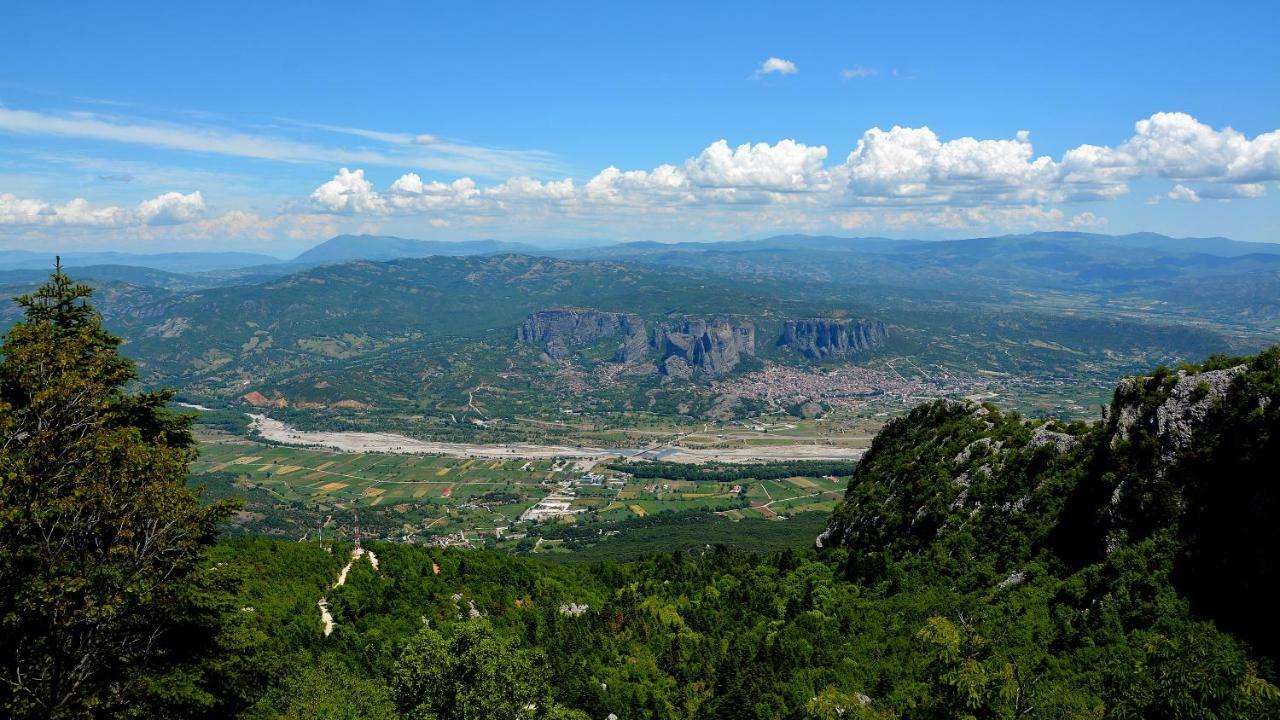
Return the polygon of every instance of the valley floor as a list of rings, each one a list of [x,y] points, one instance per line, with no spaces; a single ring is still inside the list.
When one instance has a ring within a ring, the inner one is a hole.
[[[776,444],[726,448],[698,448],[659,443],[647,448],[613,448],[517,443],[489,445],[430,441],[389,433],[299,430],[261,414],[250,414],[252,430],[268,441],[294,446],[321,447],[352,453],[430,454],[453,457],[510,459],[514,458],[539,459],[570,457],[598,461],[608,458],[655,459],[677,462],[703,463],[712,461],[736,463],[796,460],[856,460],[865,452],[865,448],[820,444],[816,442],[783,442]]]

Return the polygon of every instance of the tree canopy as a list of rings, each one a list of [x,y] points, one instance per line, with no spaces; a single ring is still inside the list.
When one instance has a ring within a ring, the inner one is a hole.
[[[5,334],[0,355],[0,634],[5,640],[0,663],[0,708],[13,717],[66,718],[145,714],[148,707],[205,703],[198,679],[166,675],[209,646],[216,627],[216,612],[200,583],[204,550],[216,541],[218,521],[229,513],[227,504],[201,505],[198,494],[185,486],[187,467],[195,454],[188,417],[167,412],[168,392],[129,392],[135,369],[88,301],[92,288],[72,281],[59,267],[43,287],[16,299],[25,316]]]

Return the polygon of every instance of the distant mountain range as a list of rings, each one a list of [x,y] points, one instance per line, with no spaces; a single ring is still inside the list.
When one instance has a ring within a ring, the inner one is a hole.
[[[1280,244],[1243,242],[1220,237],[1198,238],[1174,238],[1154,233],[1139,233],[1119,236],[1068,232],[1049,232],[943,241],[904,240],[879,237],[855,237],[784,235],[743,241],[662,243],[647,241],[613,244],[580,245],[556,249],[491,239],[467,241],[428,241],[391,236],[341,235],[328,239],[288,260],[264,254],[240,252],[182,252],[150,254],[115,252],[69,252],[61,255],[65,268],[93,268],[95,279],[132,281],[121,268],[145,268],[172,273],[209,273],[225,280],[228,276],[262,278],[277,277],[313,266],[362,260],[376,261],[437,256],[467,256],[509,254],[530,254],[572,259],[638,260],[659,264],[688,262],[691,256],[748,261],[753,256],[769,262],[803,256],[805,265],[827,253],[847,256],[891,256],[911,265],[953,263],[1041,263],[1051,268],[1059,263],[1160,262],[1178,256],[1180,265],[1203,263],[1205,257],[1280,256]],[[47,270],[54,263],[55,253],[18,250],[0,250],[0,272],[18,270]],[[24,274],[0,275],[0,281],[20,281]],[[704,258],[694,264],[709,264]]]
[[[153,254],[139,254],[106,251],[102,252],[69,252],[60,254],[64,268],[106,265],[140,267],[172,272],[208,272],[279,263],[281,259],[270,255],[240,252],[180,252]],[[53,266],[58,253],[17,250],[0,250],[0,270],[34,269],[47,270]]]
[[[404,258],[417,258],[435,256],[464,256],[506,253],[536,254],[538,249],[529,245],[493,240],[461,241],[457,242],[416,240],[390,236],[352,235],[340,235],[323,242],[295,257],[292,262],[296,264],[316,264],[364,260],[383,261]]]

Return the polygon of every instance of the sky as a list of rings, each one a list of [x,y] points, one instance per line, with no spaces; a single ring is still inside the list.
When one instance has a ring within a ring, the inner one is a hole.
[[[341,231],[442,240],[505,239],[548,244],[645,240],[727,240],[787,233],[940,238],[1051,230],[1231,237],[1254,242],[1280,240],[1280,2],[885,3],[327,3],[73,3],[50,0],[0,8],[0,249],[251,250],[286,257]]]

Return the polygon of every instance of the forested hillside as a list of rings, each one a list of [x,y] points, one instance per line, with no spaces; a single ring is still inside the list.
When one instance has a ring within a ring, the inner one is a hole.
[[[272,637],[260,659],[294,657],[285,685],[311,694],[269,692],[257,707],[263,718],[308,707],[341,707],[343,695],[319,680],[317,667],[341,666],[385,700],[387,718],[415,707],[399,684],[416,647],[490,631],[531,652],[531,675],[558,704],[598,717],[679,718],[991,717],[1252,718],[1280,714],[1273,615],[1267,598],[1275,567],[1265,556],[1276,544],[1274,479],[1280,411],[1280,348],[1250,359],[1226,360],[1125,380],[1103,421],[1065,425],[1030,421],[985,405],[945,403],[926,405],[886,428],[850,482],[849,500],[835,513],[820,552],[802,549],[766,556],[707,549],[694,555],[655,555],[631,564],[565,568],[487,553],[379,546],[379,567],[357,564],[346,585],[329,596],[338,626],[332,638],[319,635],[313,601],[341,561],[334,559],[302,585],[289,569],[327,557],[313,546],[244,542],[219,548],[221,559],[250,573],[246,602],[280,613],[246,619]]]
[[[556,564],[492,552],[399,545],[213,539],[213,525],[231,510],[225,502],[201,507],[180,481],[191,454],[188,420],[163,410],[168,395],[125,392],[133,371],[84,299],[90,291],[61,275],[23,303],[25,319],[6,335],[0,358],[0,628],[7,642],[0,709],[21,718],[173,717],[194,718],[714,718],[1267,718],[1280,716],[1272,602],[1280,413],[1280,347],[1251,358],[1226,358],[1123,380],[1105,416],[1094,423],[1029,420],[989,405],[934,401],[887,425],[856,470],[819,543],[759,554],[712,546],[618,562]]]

